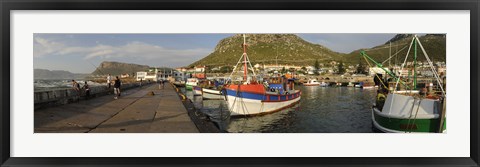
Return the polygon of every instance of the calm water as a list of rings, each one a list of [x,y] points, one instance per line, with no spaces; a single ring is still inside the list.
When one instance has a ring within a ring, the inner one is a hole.
[[[296,88],[302,90],[301,102],[290,108],[267,115],[244,118],[236,118],[230,119],[226,102],[222,100],[202,100],[202,96],[194,96],[190,90],[186,92],[187,96],[192,100],[197,108],[211,117],[211,119],[219,124],[221,129],[231,132],[248,132],[297,133],[365,133],[372,132],[371,127],[371,107],[374,102],[375,93],[376,89],[359,89],[348,87],[309,87],[297,86]]]

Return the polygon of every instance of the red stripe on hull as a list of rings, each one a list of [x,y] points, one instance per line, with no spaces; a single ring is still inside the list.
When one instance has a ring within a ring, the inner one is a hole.
[[[265,93],[265,89],[263,85],[259,84],[251,84],[247,85],[228,85],[227,89],[228,89],[232,90],[237,91],[237,88],[238,89],[243,92],[246,92],[259,94],[263,94]]]

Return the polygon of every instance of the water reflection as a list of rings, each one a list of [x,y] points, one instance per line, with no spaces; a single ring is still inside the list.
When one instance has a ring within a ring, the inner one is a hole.
[[[200,109],[202,112],[210,116],[212,120],[219,124],[220,128],[229,132],[252,132],[259,133],[261,132],[276,133],[359,133],[372,132],[371,127],[371,112],[370,108],[374,101],[375,93],[375,89],[360,89],[348,87],[308,87],[298,86],[302,91],[302,97],[299,103],[292,107],[281,111],[261,116],[230,119],[226,102],[223,100],[202,100],[202,96],[194,96],[190,90],[186,92],[187,97],[191,99],[194,103],[196,108]]]

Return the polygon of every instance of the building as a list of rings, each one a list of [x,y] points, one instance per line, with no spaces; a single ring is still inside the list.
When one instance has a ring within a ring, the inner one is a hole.
[[[385,69],[385,70],[379,67],[370,67],[369,70],[369,75],[374,76],[376,74],[380,74],[384,75],[387,73],[384,71],[389,69]]]
[[[206,69],[206,66],[197,66],[195,67],[194,68],[194,72],[197,73],[204,73]]]
[[[145,80],[147,73],[148,72],[140,71],[142,72],[137,72],[136,76],[136,80],[138,81],[143,80]]]
[[[283,65],[281,64],[275,65],[277,64],[264,64],[263,67],[263,69],[268,70],[266,71],[278,70],[276,71],[281,70],[284,68],[287,70],[292,68],[296,70],[301,70],[301,66],[290,65],[284,64]],[[255,65],[255,68],[259,68],[260,66]]]
[[[158,68],[151,68],[146,71],[143,71],[137,72],[136,80],[138,81],[143,80],[147,81],[147,80],[151,81],[155,81],[155,82],[161,79],[161,77],[162,73],[160,72]]]
[[[126,73],[125,74],[121,74],[120,78],[121,77],[122,78],[126,78],[130,77],[130,74]]]

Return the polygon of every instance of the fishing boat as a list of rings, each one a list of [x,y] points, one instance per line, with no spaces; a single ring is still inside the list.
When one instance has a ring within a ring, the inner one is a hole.
[[[224,100],[225,98],[222,92],[224,81],[223,79],[214,79],[212,80],[204,80],[198,84],[201,89],[202,97],[205,100]]]
[[[239,64],[243,64],[243,80],[237,81],[231,81],[225,86],[224,91],[229,110],[232,117],[239,116],[246,116],[261,115],[281,110],[294,105],[294,104],[299,102],[301,95],[301,90],[294,90],[294,80],[282,79],[281,87],[277,87],[277,85],[268,84],[264,84],[257,81],[254,69],[251,64],[246,51],[247,44],[245,35],[243,35],[243,53],[229,78],[236,72]],[[249,77],[247,76],[249,69],[247,66],[248,64],[253,75]]]
[[[202,88],[203,87],[197,86],[193,86],[192,90],[193,88],[193,95],[196,96],[202,96],[203,93]]]
[[[320,83],[315,79],[310,79],[305,83],[302,84],[305,86],[320,86]]]
[[[225,100],[225,96],[223,94],[221,89],[219,90],[216,89],[202,88],[203,94],[203,99],[208,100],[216,100],[214,99],[221,100]]]
[[[352,82],[349,82],[347,86],[348,87],[354,87],[356,85]]]
[[[185,83],[186,87],[186,90],[193,90],[193,86],[197,86],[198,84],[198,79],[196,78],[188,78],[186,84]]]
[[[446,94],[443,88],[443,84],[434,67],[417,36],[415,35],[413,38],[408,50],[404,65],[405,65],[412,46],[413,44],[414,48],[413,78],[411,77],[401,78],[390,71],[382,67],[382,64],[378,63],[367,55],[364,50],[360,53],[366,60],[368,59],[381,68],[391,77],[396,81],[391,92],[385,84],[383,89],[379,89],[376,101],[372,108],[372,125],[374,130],[382,132],[393,133],[442,133],[446,129],[445,124],[446,116],[445,118],[446,110],[445,105]],[[425,88],[418,90],[417,87],[416,65],[417,53],[417,43],[421,48],[441,90],[441,94],[429,91]],[[402,86],[405,90],[399,90]]]
[[[329,85],[329,84],[325,82],[321,82],[320,85],[320,87],[328,87]]]
[[[185,81],[174,81],[173,84],[177,87],[185,87]]]
[[[373,84],[375,83],[365,82],[359,82],[359,83],[355,85],[355,88],[370,89],[378,88],[378,85]]]

